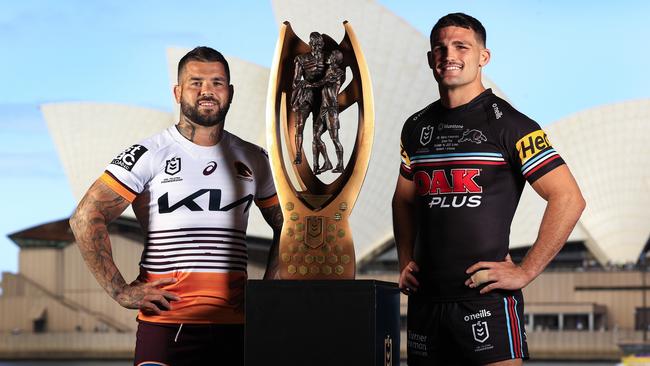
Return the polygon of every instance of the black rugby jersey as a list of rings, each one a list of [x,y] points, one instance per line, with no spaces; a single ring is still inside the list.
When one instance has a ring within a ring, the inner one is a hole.
[[[531,183],[545,174],[564,163],[538,124],[516,110],[504,100],[495,96],[489,88],[467,104],[451,109],[444,108],[438,100],[412,116],[405,122],[401,136],[401,175],[415,183],[417,212],[415,216],[417,235],[414,251],[414,259],[419,266],[420,293],[438,300],[455,300],[479,297],[479,289],[471,289],[463,284],[468,277],[464,270],[478,261],[503,261],[508,253],[510,226],[526,180]]]

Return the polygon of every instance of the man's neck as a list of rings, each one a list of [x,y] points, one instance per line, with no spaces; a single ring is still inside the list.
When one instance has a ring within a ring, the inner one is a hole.
[[[176,126],[181,135],[190,141],[201,146],[213,146],[220,142],[223,136],[224,123],[222,122],[214,126],[210,126],[208,127],[199,125],[188,120],[185,116],[181,116],[181,120]]]
[[[474,85],[469,85],[458,88],[446,88],[439,85],[439,92],[442,105],[449,109],[458,107],[468,103],[487,89],[481,83]]]

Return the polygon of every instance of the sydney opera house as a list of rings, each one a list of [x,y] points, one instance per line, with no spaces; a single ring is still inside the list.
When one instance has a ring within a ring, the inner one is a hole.
[[[621,356],[619,344],[641,340],[650,325],[650,308],[645,295],[650,280],[645,271],[646,246],[650,243],[650,147],[646,140],[650,134],[650,100],[637,100],[590,109],[544,126],[553,144],[568,163],[585,196],[588,206],[562,252],[547,270],[526,289],[526,323],[531,355],[540,358],[589,359],[613,359]],[[328,7],[296,0],[272,0],[277,22],[289,20],[295,32],[305,40],[310,31],[318,30],[340,40],[343,35],[342,21],[348,20],[354,28],[370,68],[375,98],[375,139],[366,179],[350,220],[355,242],[358,277],[397,281],[397,262],[393,239],[390,204],[399,165],[399,137],[403,122],[409,115],[438,97],[424,54],[428,47],[427,37],[373,0],[356,1],[353,6],[342,0],[327,1]],[[0,357],[131,357],[134,342],[135,314],[111,301],[88,272],[77,249],[65,217],[9,235],[20,248],[18,273],[3,273],[0,301]],[[41,108],[75,198],[79,199],[112,158],[126,147],[175,123],[179,110],[172,113],[131,106],[95,103],[54,103]],[[236,90],[225,128],[246,140],[266,146],[265,115],[269,69],[226,54],[230,62],[231,78]],[[127,280],[136,278],[142,246],[142,235],[130,209],[110,226],[115,260]],[[520,260],[535,240],[546,203],[527,186],[512,225],[510,240],[513,257]],[[260,278],[271,233],[260,214],[252,209],[248,232],[249,278]],[[168,49],[170,86],[176,82],[176,64],[186,49]],[[344,145],[352,145],[355,134],[340,130]],[[486,85],[506,100],[508,94],[486,79]],[[346,9],[343,15],[335,9]]]

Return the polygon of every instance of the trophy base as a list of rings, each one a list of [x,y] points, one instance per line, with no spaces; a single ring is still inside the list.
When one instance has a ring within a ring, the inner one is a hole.
[[[250,280],[247,285],[246,296],[246,366],[274,365],[291,366],[371,365],[384,366],[399,366],[400,332],[399,305],[399,292],[397,284],[373,280],[344,280],[272,281]]]

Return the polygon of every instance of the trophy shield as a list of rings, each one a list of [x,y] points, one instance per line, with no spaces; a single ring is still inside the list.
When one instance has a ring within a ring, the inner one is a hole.
[[[280,279],[354,279],[356,265],[352,234],[348,220],[357,198],[368,167],[374,132],[374,109],[370,78],[366,62],[351,25],[344,21],[345,34],[340,44],[324,34],[313,32],[307,44],[294,33],[288,21],[281,25],[270,76],[267,104],[267,144],[275,183],[284,218],[279,249]],[[356,128],[356,138],[347,162],[343,162],[343,149],[338,139],[338,129]],[[356,103],[358,113],[356,127],[339,124],[338,116]],[[330,162],[321,138],[331,138],[337,156]],[[331,183],[324,183],[317,175],[329,170],[338,175]],[[304,127],[309,120],[314,125],[312,140],[303,135]],[[306,146],[311,146],[313,163],[311,167],[304,152]],[[351,70],[352,77],[348,84],[341,90],[346,70]],[[324,160],[321,165],[319,158],[322,154]]]

